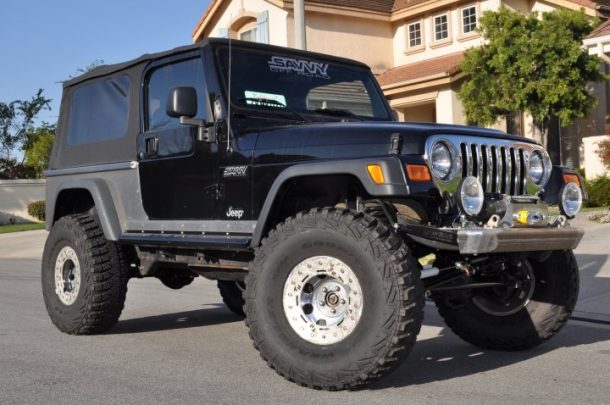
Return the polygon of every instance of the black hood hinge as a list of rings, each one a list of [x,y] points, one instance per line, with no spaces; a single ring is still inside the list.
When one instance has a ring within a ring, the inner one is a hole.
[[[391,133],[390,144],[390,154],[399,154],[402,147],[402,138],[400,134],[398,133],[393,133],[392,135]]]

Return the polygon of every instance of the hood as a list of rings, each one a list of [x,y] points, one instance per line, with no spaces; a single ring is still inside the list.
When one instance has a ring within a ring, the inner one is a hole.
[[[390,140],[393,134],[401,134],[402,148],[400,153],[406,155],[423,155],[426,140],[429,136],[437,134],[479,136],[485,138],[493,138],[535,143],[533,140],[518,136],[510,135],[500,131],[468,126],[450,125],[423,123],[374,122],[348,122],[344,123],[317,123],[269,128],[262,130],[258,135],[254,149],[255,163],[274,163],[284,161],[319,159],[359,158],[370,156],[384,156],[390,152]]]

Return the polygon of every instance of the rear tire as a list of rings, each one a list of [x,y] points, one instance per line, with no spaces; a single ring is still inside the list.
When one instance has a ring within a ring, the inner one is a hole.
[[[244,306],[245,302],[243,297],[243,293],[245,289],[245,285],[243,282],[233,281],[225,281],[219,280],[217,283],[218,288],[224,303],[231,312],[242,317],[245,316],[244,310]]]
[[[311,388],[330,390],[350,389],[372,382],[393,370],[410,352],[421,326],[424,300],[419,268],[406,245],[389,228],[373,218],[357,212],[330,208],[313,210],[288,219],[271,232],[257,251],[246,279],[246,320],[254,345],[271,368],[286,379]]]
[[[555,251],[545,260],[540,262],[533,259],[528,259],[533,271],[533,288],[527,301],[504,314],[498,311],[499,306],[490,301],[489,295],[483,298],[477,292],[458,304],[447,295],[438,295],[434,297],[439,312],[450,329],[462,339],[472,344],[483,348],[512,351],[529,349],[541,344],[559,332],[567,322],[576,304],[579,288],[579,270],[572,251]]]
[[[108,330],[117,322],[124,306],[127,288],[128,268],[121,247],[117,244],[106,240],[95,212],[67,216],[60,219],[54,224],[49,234],[45,245],[42,262],[42,283],[43,295],[47,311],[54,325],[62,332],[78,335],[100,333]]]

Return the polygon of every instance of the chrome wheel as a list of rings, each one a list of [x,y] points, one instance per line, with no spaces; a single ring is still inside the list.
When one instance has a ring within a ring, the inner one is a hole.
[[[55,292],[62,303],[68,306],[73,304],[75,302],[79,292],[81,281],[81,273],[79,260],[75,251],[72,247],[64,246],[60,251],[56,259],[54,276],[55,282]]]
[[[283,291],[283,309],[290,326],[300,337],[309,342],[319,345],[329,345],[342,341],[354,331],[361,317],[363,304],[362,288],[352,269],[340,260],[329,256],[317,256],[306,259],[292,269],[285,283]]]

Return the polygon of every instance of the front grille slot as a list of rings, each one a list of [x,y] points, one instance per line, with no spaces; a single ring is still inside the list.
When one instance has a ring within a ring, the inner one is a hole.
[[[521,195],[526,193],[526,171],[525,152],[522,148],[509,146],[501,146],[483,143],[471,143],[463,142],[459,145],[462,156],[462,176],[474,176],[478,178],[485,192],[492,193],[500,193],[514,195]]]

